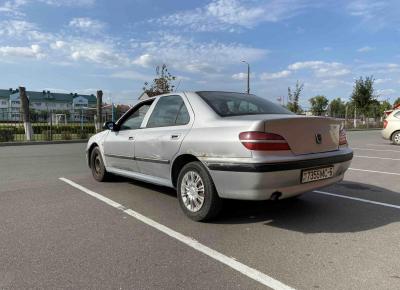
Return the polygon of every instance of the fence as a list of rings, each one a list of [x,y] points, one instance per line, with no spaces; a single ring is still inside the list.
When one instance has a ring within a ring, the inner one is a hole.
[[[384,117],[379,116],[375,116],[363,117],[355,118],[352,116],[345,116],[339,115],[337,116],[330,116],[333,117],[338,118],[342,120],[343,124],[346,129],[366,129],[383,128],[383,125]]]
[[[82,111],[74,114],[70,113],[40,112],[31,112],[31,121],[33,132],[33,141],[39,141],[66,140],[83,139],[87,139],[95,133],[95,118],[93,112],[86,111]],[[22,119],[22,113],[18,111],[2,110],[0,113],[0,142],[26,141],[24,125]]]

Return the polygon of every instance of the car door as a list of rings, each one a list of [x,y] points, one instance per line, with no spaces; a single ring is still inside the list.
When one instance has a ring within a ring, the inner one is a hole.
[[[185,96],[175,95],[169,95],[160,97],[154,107],[146,123],[146,127],[138,132],[135,144],[135,158],[141,173],[165,179],[170,179],[170,164],[174,157],[178,152],[182,141],[189,131],[193,122],[194,116],[193,112]]]
[[[140,104],[135,107],[120,119],[116,124],[116,129],[110,132],[106,137],[104,141],[104,153],[107,166],[119,169],[130,171],[138,172],[138,167],[136,161],[134,160],[135,154],[135,147],[134,145],[137,134],[152,103],[152,100]]]

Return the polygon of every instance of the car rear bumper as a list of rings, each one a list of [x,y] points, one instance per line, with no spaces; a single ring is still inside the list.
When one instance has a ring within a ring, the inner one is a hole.
[[[391,138],[391,134],[394,132],[392,130],[388,130],[390,129],[388,128],[381,130],[381,134],[383,139],[388,140],[392,139]]]
[[[353,155],[352,151],[342,154],[321,158],[274,163],[207,163],[206,164],[212,177],[220,197],[232,199],[251,200],[265,200],[270,199],[273,194],[277,192],[281,194],[280,198],[288,198],[309,191],[324,187],[342,180],[345,172],[349,168]],[[301,170],[324,166],[333,164],[334,168],[333,178],[301,184]]]

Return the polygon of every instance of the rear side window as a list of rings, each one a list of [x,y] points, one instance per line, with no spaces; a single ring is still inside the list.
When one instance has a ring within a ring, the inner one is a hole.
[[[398,111],[398,112],[394,114],[394,118],[395,117],[399,119],[400,119],[400,111]]]
[[[245,115],[268,114],[288,114],[292,115],[293,113],[281,106],[265,99],[254,95],[248,94],[225,92],[196,92],[218,115],[224,117]]]
[[[173,95],[174,96],[169,96],[161,97],[157,103],[149,119],[146,127],[149,128],[171,126],[184,125],[190,122],[190,117],[186,107],[181,97]]]

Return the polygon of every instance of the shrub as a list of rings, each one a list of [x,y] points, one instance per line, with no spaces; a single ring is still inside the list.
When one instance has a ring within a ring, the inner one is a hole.
[[[61,139],[64,140],[71,140],[72,138],[71,133],[67,131],[63,131],[61,134]]]
[[[6,142],[13,141],[14,139],[15,129],[12,127],[0,127],[0,142]]]
[[[87,132],[81,131],[78,136],[80,140],[81,139],[88,139],[89,138],[89,134]]]
[[[51,131],[49,130],[41,130],[42,138],[42,139],[46,141],[50,141],[51,139]]]

